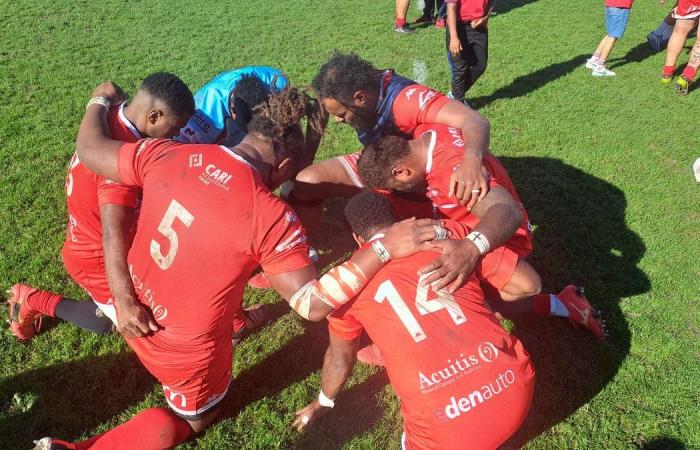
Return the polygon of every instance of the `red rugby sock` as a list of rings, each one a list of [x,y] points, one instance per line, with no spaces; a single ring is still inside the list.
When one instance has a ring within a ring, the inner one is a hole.
[[[697,72],[697,68],[692,67],[688,65],[689,66],[686,66],[682,74],[682,76],[689,80],[690,81],[692,81],[696,75]]]
[[[674,74],[675,70],[675,66],[664,66],[662,72],[663,76],[671,76]]]
[[[46,316],[55,317],[55,313],[57,305],[63,297],[57,294],[47,291],[37,290],[37,291],[29,295],[26,300],[28,306]]]
[[[157,450],[170,448],[187,440],[192,435],[192,430],[187,422],[166,408],[150,408],[141,412],[125,423],[111,430],[76,444],[76,450],[105,450],[128,449]]]
[[[550,301],[550,295],[541,293],[533,296],[533,311],[536,315],[545,316],[549,316],[551,308]]]
[[[396,18],[395,19],[395,26],[398,27],[402,27],[407,23],[405,19],[399,19],[398,17]]]

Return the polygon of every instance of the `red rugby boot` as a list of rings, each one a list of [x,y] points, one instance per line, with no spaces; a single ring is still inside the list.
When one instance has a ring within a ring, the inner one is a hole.
[[[29,305],[27,301],[29,297],[40,290],[21,284],[16,284],[9,290],[10,296],[8,302],[10,321],[10,326],[12,334],[19,339],[24,341],[29,340],[38,332],[41,327],[42,316],[40,311],[34,309]]]
[[[375,344],[371,344],[357,351],[357,360],[363,363],[371,365],[383,367],[384,366],[383,359],[380,352],[378,348]]]
[[[607,333],[599,313],[589,302],[585,296],[583,288],[572,285],[568,285],[556,296],[567,308],[569,312],[569,321],[575,326],[582,326],[585,328],[599,340],[605,340]]]

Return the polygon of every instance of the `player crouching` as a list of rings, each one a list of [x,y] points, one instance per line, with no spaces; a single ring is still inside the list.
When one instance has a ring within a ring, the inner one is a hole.
[[[352,371],[360,338],[364,329],[380,350],[393,388],[401,400],[404,422],[403,449],[496,448],[516,431],[527,415],[533,394],[534,370],[527,353],[518,339],[506,332],[486,305],[477,278],[471,274],[464,285],[451,294],[444,290],[435,291],[423,284],[424,276],[418,276],[418,270],[437,257],[436,253],[424,251],[385,265],[354,298],[329,316],[330,343],[324,361],[319,398],[297,412],[294,426],[303,431],[334,406],[335,400]],[[395,221],[389,199],[376,193],[367,191],[349,200],[345,213],[360,248],[371,247]]]

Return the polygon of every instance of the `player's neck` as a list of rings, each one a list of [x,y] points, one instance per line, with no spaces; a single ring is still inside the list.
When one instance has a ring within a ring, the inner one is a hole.
[[[269,175],[270,167],[275,166],[275,160],[270,143],[257,138],[252,133],[248,133],[241,143],[230,149],[243,158],[257,170],[263,178],[266,184],[270,181],[265,178]]]
[[[425,168],[427,163],[430,139],[429,134],[425,134],[416,139],[409,141],[409,145],[411,150],[410,159],[413,164],[418,167]]]
[[[132,101],[134,102],[128,103],[124,106],[123,111],[124,115],[129,122],[137,129],[142,136],[146,136],[144,131],[146,128],[146,121],[147,113],[141,109],[138,101]],[[141,119],[139,122],[139,117]]]

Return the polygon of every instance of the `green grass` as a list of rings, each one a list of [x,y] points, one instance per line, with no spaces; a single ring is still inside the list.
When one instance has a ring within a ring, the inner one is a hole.
[[[664,55],[648,53],[643,38],[667,12],[655,2],[636,2],[627,33],[612,52],[612,65],[618,77],[594,80],[581,66],[604,33],[602,0],[499,0],[500,13],[490,21],[490,60],[487,72],[468,95],[492,124],[492,149],[507,165],[535,224],[535,250],[530,260],[542,275],[545,291],[556,291],[570,281],[585,285],[590,299],[604,312],[613,334],[603,346],[560,321],[531,318],[511,324],[534,358],[539,376],[531,415],[509,445],[539,448],[700,448],[700,366],[698,296],[700,289],[700,193],[690,171],[700,145],[694,118],[700,103],[700,89],[681,99],[657,81]],[[158,69],[178,73],[194,90],[223,69],[252,64],[280,66],[296,84],[307,84],[333,48],[356,51],[380,66],[411,76],[415,59],[427,63],[427,84],[446,92],[449,88],[443,33],[429,28],[410,36],[391,33],[392,2],[240,1],[28,1],[3,3],[3,24],[0,35],[0,288],[21,281],[76,297],[84,295],[63,271],[59,254],[65,231],[64,176],[85,102],[98,81],[113,79],[132,93],[141,78]],[[294,411],[317,393],[321,358],[328,340],[323,325],[309,325],[289,313],[237,348],[233,382],[222,421],[182,448],[396,448],[401,431],[400,409],[383,372],[358,366],[337,408],[305,436],[290,429]],[[118,337],[99,337],[61,323],[27,344],[18,343],[7,331],[0,333],[0,448],[28,448],[32,439],[49,434],[75,440],[112,427],[145,407],[164,404],[159,388]],[[335,201],[325,213],[323,233],[312,238],[329,262],[352,248]],[[318,156],[322,158],[355,150],[359,145],[349,128],[331,125]],[[277,302],[273,294],[248,292],[245,303]],[[409,19],[420,14],[412,4]]]

